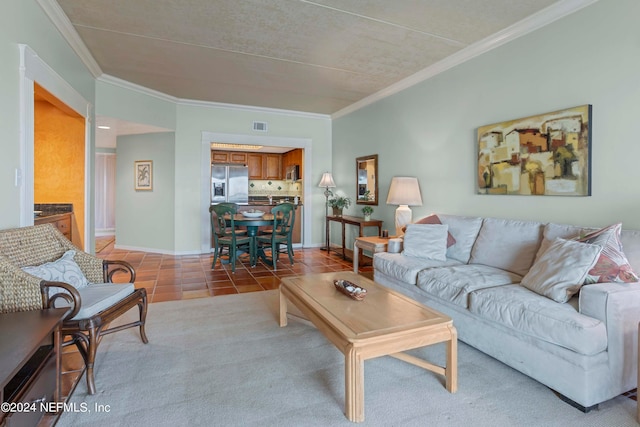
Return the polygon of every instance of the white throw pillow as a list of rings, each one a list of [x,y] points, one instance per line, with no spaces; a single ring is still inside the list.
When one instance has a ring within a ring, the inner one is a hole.
[[[84,288],[90,284],[73,258],[76,254],[75,250],[70,250],[64,253],[62,257],[55,261],[46,263],[36,266],[29,266],[21,268],[23,271],[44,280],[63,282],[71,285],[77,289]],[[65,289],[56,287],[49,289],[49,296],[61,292],[66,293]]]
[[[521,281],[521,285],[532,291],[561,303],[567,302],[582,286],[588,273],[598,260],[602,247],[598,245],[587,244],[560,238],[556,238],[547,249],[537,260]]]
[[[403,255],[434,260],[446,261],[446,256],[448,232],[448,225],[424,224],[408,224],[406,230],[404,237],[404,246]]]

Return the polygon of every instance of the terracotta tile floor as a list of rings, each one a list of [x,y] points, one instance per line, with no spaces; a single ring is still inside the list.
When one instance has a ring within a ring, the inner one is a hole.
[[[277,289],[281,278],[295,275],[339,271],[350,271],[353,267],[351,261],[345,261],[335,252],[328,253],[317,248],[294,250],[294,265],[290,264],[287,255],[281,255],[276,271],[259,261],[255,267],[250,267],[247,256],[243,256],[236,264],[236,272],[232,273],[230,265],[217,262],[214,270],[211,269],[213,254],[186,256],[175,256],[115,249],[113,241],[98,252],[97,256],[104,259],[128,261],[136,270],[135,287],[146,287],[150,303],[165,301],[207,297],[221,295]],[[371,278],[373,273],[369,258],[364,258],[368,261],[361,269],[361,274]],[[114,281],[125,280],[123,275],[121,280],[116,275]],[[100,247],[99,240],[95,246]]]

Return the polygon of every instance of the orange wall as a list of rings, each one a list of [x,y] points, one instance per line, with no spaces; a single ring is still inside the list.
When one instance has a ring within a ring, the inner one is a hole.
[[[34,173],[34,203],[72,203],[74,211],[74,222],[72,226],[73,241],[78,247],[83,248],[84,236],[84,212],[85,208],[84,185],[85,157],[85,120],[80,116],[72,116],[64,112],[47,101],[36,100],[35,104]]]

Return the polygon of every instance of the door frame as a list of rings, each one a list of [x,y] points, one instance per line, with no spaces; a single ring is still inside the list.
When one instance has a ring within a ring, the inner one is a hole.
[[[211,141],[217,141],[229,143],[283,147],[300,148],[304,150],[303,187],[304,194],[303,235],[302,247],[309,247],[311,240],[311,221],[313,210],[311,178],[312,152],[312,139],[306,138],[280,137],[222,133],[202,131],[201,150],[201,214],[200,218],[201,230],[201,253],[211,253],[211,227],[209,209],[210,205],[211,147]]]
[[[37,83],[85,119],[85,140],[84,203],[85,207],[84,230],[84,250],[88,252],[93,246],[94,238],[90,230],[92,229],[90,196],[91,192],[91,179],[90,172],[93,161],[91,157],[91,145],[93,105],[89,102],[43,60],[28,45],[19,44],[20,54],[20,111],[19,115],[20,125],[20,155],[19,168],[15,172],[15,184],[20,188],[19,195],[20,227],[34,225],[33,207],[34,203],[34,83]]]

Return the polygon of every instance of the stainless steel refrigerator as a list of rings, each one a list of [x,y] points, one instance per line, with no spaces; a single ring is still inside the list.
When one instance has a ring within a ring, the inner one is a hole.
[[[248,167],[243,165],[212,164],[211,171],[211,202],[215,204],[224,202],[239,203],[248,203],[248,190],[249,180]]]

